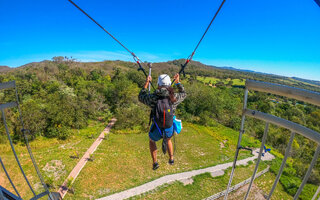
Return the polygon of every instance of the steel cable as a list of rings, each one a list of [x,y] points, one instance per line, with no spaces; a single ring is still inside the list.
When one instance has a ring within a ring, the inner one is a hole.
[[[186,60],[186,61],[182,66],[181,64],[181,68],[179,72],[179,76],[182,72],[185,76],[184,70],[187,65],[190,61],[192,61],[194,55],[196,51],[203,39],[207,33],[213,22],[216,18],[224,4],[226,0],[223,0],[215,14],[207,27],[201,38],[197,44],[195,48],[191,54],[190,54]],[[175,78],[172,82],[172,85],[175,81]]]

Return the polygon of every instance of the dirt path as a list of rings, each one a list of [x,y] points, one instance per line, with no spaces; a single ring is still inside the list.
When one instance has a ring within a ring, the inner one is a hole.
[[[120,200],[129,198],[138,195],[142,194],[155,189],[160,186],[164,184],[168,184],[175,181],[180,181],[185,184],[189,184],[193,182],[192,177],[201,174],[210,172],[213,177],[218,176],[220,176],[224,174],[224,170],[230,167],[232,167],[233,162],[228,162],[230,163],[221,164],[216,166],[210,167],[204,169],[194,170],[186,172],[169,175],[164,176],[160,178],[137,187],[133,188],[108,196],[98,199],[99,200]],[[258,153],[259,149],[253,151],[253,156],[242,160],[237,161],[237,165],[247,165],[249,161],[253,161],[258,157]],[[274,156],[269,153],[267,153],[263,158],[262,156],[262,160],[273,160]]]
[[[72,180],[71,183],[73,183],[81,171],[82,169],[90,158],[90,154],[92,154],[97,148],[103,140],[105,135],[105,134],[109,133],[110,130],[114,124],[115,124],[116,120],[114,117],[109,123],[107,127],[103,130],[99,136],[86,152],[77,164],[73,169],[67,178],[59,189],[58,192],[61,196],[62,198],[66,195],[68,190],[67,186],[68,182],[71,182],[68,180]]]

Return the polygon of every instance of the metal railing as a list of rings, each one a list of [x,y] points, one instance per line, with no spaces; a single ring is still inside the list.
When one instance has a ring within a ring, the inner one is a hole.
[[[286,163],[288,157],[290,153],[293,141],[296,134],[299,134],[317,143],[317,147],[314,154],[313,158],[301,184],[294,197],[294,200],[298,199],[306,183],[317,160],[320,153],[320,133],[293,122],[268,114],[259,111],[253,110],[247,108],[248,92],[250,90],[269,93],[286,97],[302,101],[318,106],[320,106],[320,93],[292,87],[282,85],[250,80],[246,80],[246,86],[244,96],[243,110],[242,115],[241,123],[241,127],[239,135],[237,147],[230,177],[224,199],[227,200],[228,194],[230,190],[238,156],[239,152],[242,147],[241,144],[242,136],[244,132],[244,127],[246,116],[261,120],[266,122],[266,125],[261,144],[258,158],[256,164],[248,189],[244,198],[244,200],[248,198],[253,183],[256,177],[256,173],[261,159],[261,157],[266,140],[267,137],[269,124],[273,124],[291,131],[291,136],[288,143],[283,160],[278,173],[274,182],[271,190],[267,198],[269,200],[271,197],[279,181]],[[320,191],[320,187],[319,187],[313,199],[315,199]]]
[[[50,193],[46,184],[34,159],[28,140],[27,129],[25,129],[24,123],[23,121],[20,107],[19,102],[18,94],[16,86],[15,81],[11,81],[11,82],[0,83],[0,90],[9,89],[13,89],[15,92],[15,96],[16,98],[14,102],[4,103],[5,104],[0,104],[0,110],[6,133],[8,139],[13,153],[16,161],[23,176],[29,188],[33,195],[32,200],[40,199],[41,198],[47,195],[48,195],[49,199],[53,200],[51,193]],[[19,118],[22,128],[21,132],[23,133],[25,141],[26,146],[34,167],[41,182],[45,191],[37,195],[30,183],[23,169],[16,152],[11,138],[9,129],[7,125],[6,119],[5,110],[11,108],[17,108],[19,113]],[[3,162],[0,157],[1,168],[2,167],[7,177],[17,196],[17,199],[22,199],[11,178],[10,177],[9,173],[7,171]],[[1,195],[0,198],[2,197]]]

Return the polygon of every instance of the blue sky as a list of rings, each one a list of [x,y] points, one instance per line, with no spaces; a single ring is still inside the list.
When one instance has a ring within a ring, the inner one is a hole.
[[[266,1],[254,0],[227,0],[219,15],[195,54],[194,59],[204,63],[219,66],[230,66],[238,68],[289,76],[320,80],[320,7],[312,0],[270,0]],[[0,0],[0,65],[6,65],[16,67],[30,62],[50,59],[54,56],[71,56],[82,61],[98,61],[111,59],[132,60],[131,56],[98,27],[66,0],[50,0],[14,1]],[[135,53],[144,61],[157,62],[185,58],[191,53],[221,2],[217,0],[199,0],[195,1],[177,0],[138,0],[134,1],[116,0],[73,0]]]

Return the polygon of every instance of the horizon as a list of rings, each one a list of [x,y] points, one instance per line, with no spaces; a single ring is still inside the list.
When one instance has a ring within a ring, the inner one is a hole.
[[[194,59],[204,64],[223,67],[228,66],[238,69],[247,70],[289,77],[297,77],[310,80],[320,81],[320,59],[318,47],[320,46],[320,10],[318,5],[312,0],[302,2],[298,0],[277,2],[276,0],[272,0],[267,3],[246,1],[242,2],[226,2],[195,54]],[[15,67],[44,60],[49,60],[55,56],[62,56],[73,57],[83,62],[90,61],[117,60],[132,61],[131,55],[124,51],[121,47],[67,1],[61,0],[44,2],[37,0],[34,6],[22,1],[14,2],[0,1],[0,19],[5,31],[0,32],[0,45],[2,49],[0,56],[0,65]],[[156,2],[143,1],[136,3],[129,1],[119,1],[113,0],[109,2],[76,0],[75,2],[138,56],[142,61],[157,62],[164,62],[188,57],[217,9],[221,1],[200,0],[197,4],[185,3],[181,1],[173,2],[168,1]],[[143,13],[137,13],[135,9],[143,9]]]
[[[286,77],[291,78],[299,78],[312,81],[320,81],[320,80],[308,79],[296,76],[289,76],[276,74],[265,72],[256,71],[254,70],[237,68],[232,66],[220,66],[208,64],[201,62],[197,60],[192,60],[192,62],[199,62],[210,67],[215,67],[224,69],[229,70],[244,71],[248,71],[251,73],[260,73],[268,75],[274,75]],[[135,63],[135,62],[128,60],[122,60],[116,59],[118,60],[112,60],[90,61],[91,60],[83,61],[79,60],[73,57],[66,57],[70,59],[75,59],[76,62],[89,63],[101,62],[110,61],[119,61]],[[13,68],[17,68],[30,64],[34,63],[38,63],[46,61],[52,61],[53,56],[51,59],[47,59],[39,61],[30,62],[16,67],[6,66],[8,65],[1,65],[0,63],[0,66],[5,67]],[[153,63],[164,63],[176,60],[184,59],[186,58],[177,58],[179,59],[170,60],[159,62],[150,62]],[[231,69],[225,69],[227,68],[233,68]],[[65,57],[67,56],[63,56],[61,57]]]

